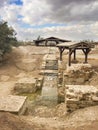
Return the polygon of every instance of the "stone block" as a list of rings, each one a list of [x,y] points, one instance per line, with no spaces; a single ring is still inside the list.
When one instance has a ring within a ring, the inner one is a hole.
[[[67,92],[66,95],[67,98],[70,99],[77,98],[77,95],[73,93],[69,92]]]
[[[95,102],[98,102],[98,97],[94,96],[92,96],[92,100]]]
[[[66,98],[65,102],[68,104],[78,104],[79,102],[79,100],[77,99],[72,98],[74,99],[72,99]]]
[[[85,82],[85,78],[83,77],[78,77],[76,80],[77,84],[83,84]]]
[[[65,88],[64,87],[60,87],[59,89],[58,87],[58,101],[60,102],[64,102],[65,100]]]
[[[26,93],[32,93],[36,92],[37,89],[36,84],[36,79],[32,78],[23,78],[21,79],[17,82],[16,83],[14,89],[15,93],[19,94]]]
[[[19,96],[7,95],[9,96],[1,97],[0,98],[0,111],[9,112],[20,115],[24,114],[27,108],[27,97],[25,96]]]

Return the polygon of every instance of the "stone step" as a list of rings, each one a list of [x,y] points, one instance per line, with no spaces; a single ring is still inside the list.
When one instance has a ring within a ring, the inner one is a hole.
[[[40,73],[42,75],[52,75],[57,76],[58,75],[58,71],[56,70],[41,70]]]
[[[56,66],[46,66],[45,69],[48,70],[58,70],[58,67]]]

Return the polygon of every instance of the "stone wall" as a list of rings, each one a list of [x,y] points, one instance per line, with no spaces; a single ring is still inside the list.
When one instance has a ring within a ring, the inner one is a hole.
[[[66,70],[62,72],[62,68],[63,69],[61,65],[62,65],[61,62],[59,66],[58,77],[58,96],[59,102],[64,102],[66,103],[67,111],[70,112],[71,112],[78,109],[87,107],[91,106],[98,105],[98,89],[92,86],[86,84],[89,84],[92,77],[95,73],[95,71],[91,68],[93,67],[89,64],[73,64],[70,66],[67,65],[66,68]]]
[[[67,66],[65,71],[64,74],[64,80],[65,84],[70,85],[81,85],[86,83],[87,82],[88,83],[94,72],[94,70],[93,70],[91,65],[89,64],[72,64],[72,66]]]
[[[67,111],[71,112],[77,109],[83,108],[91,106],[98,105],[98,89],[92,86],[86,85],[65,85],[65,101],[67,109]]]

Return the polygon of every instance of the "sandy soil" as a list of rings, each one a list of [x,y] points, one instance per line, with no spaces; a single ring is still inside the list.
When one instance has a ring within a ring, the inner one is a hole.
[[[8,81],[17,80],[17,76],[21,73],[23,73],[27,75],[27,74],[31,75],[30,74],[34,76],[38,76],[39,74],[40,67],[43,57],[48,51],[49,50],[48,48],[44,48],[42,47],[38,48],[33,46],[21,46],[17,48],[13,48],[13,50],[10,54],[5,56],[5,60],[4,61],[2,65],[1,63],[0,70],[0,78],[3,75],[8,76],[9,76],[9,77]]]
[[[53,118],[43,118],[35,117],[27,116],[29,117],[20,116],[12,115],[14,114],[0,112],[0,130],[98,130],[98,105],[97,107],[93,107],[80,110],[77,111],[73,113],[69,116],[66,118],[62,120],[63,119]]]
[[[54,118],[49,118],[29,117],[20,117],[12,114],[0,112],[0,130],[98,130],[98,106],[94,107],[88,108],[85,109],[82,109],[73,113],[67,118],[66,117],[62,119]],[[4,59],[3,64],[0,65],[0,96],[11,94],[14,84],[17,80],[23,77],[38,77],[39,75],[40,68],[43,58],[43,56],[49,52],[49,48],[44,47],[24,46],[25,47],[13,48],[13,50],[10,54],[5,56],[5,61]],[[98,87],[98,48],[92,50],[89,56],[89,60],[88,61],[92,66],[96,73],[92,78],[90,84],[95,86]],[[68,57],[68,52],[65,51],[63,57],[63,65],[66,66],[65,64],[67,63]],[[79,52],[78,56],[79,62],[83,62],[83,54],[82,54]],[[58,59],[59,57],[59,50],[57,53]]]
[[[43,57],[49,50],[49,48],[45,48],[41,47],[40,48],[32,46],[21,46],[17,48],[13,48],[13,51],[9,54],[6,55],[3,62],[0,66],[0,96],[2,96],[6,95],[11,94],[11,92],[16,81],[17,82],[20,78],[27,77],[35,77],[35,78],[40,76],[39,74],[40,68],[43,58]]]

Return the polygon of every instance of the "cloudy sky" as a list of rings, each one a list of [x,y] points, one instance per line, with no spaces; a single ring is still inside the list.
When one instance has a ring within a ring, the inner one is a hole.
[[[75,41],[84,40],[91,40],[98,41],[98,0],[0,0],[0,20],[4,20],[8,22],[9,26],[12,26],[15,30],[17,32],[17,36],[18,40],[31,40],[36,39],[39,35],[42,37],[48,37],[53,36],[66,39]]]

